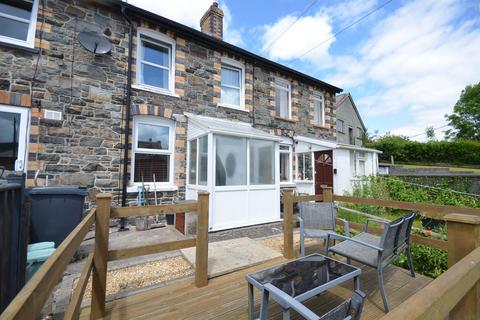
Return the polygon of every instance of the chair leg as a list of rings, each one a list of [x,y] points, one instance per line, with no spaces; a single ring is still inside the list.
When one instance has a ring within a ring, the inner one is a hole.
[[[414,269],[413,262],[410,249],[410,245],[408,244],[406,248],[406,251],[407,259],[410,271],[412,277],[415,277],[415,273]]]
[[[300,232],[300,252],[301,256],[305,256],[305,238],[302,232]]]
[[[380,265],[379,268],[377,270],[378,280],[380,291],[382,298],[384,306],[385,312],[388,313],[389,311],[388,301],[386,295],[384,287],[383,274],[383,269]]]

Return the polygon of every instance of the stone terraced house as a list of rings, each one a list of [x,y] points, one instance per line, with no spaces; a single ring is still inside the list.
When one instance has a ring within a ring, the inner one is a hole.
[[[210,228],[216,230],[280,220],[280,192],[283,187],[296,187],[299,192],[314,193],[323,185],[335,186],[336,176],[342,174],[331,151],[336,148],[335,118],[335,96],[341,89],[222,41],[223,13],[215,2],[201,19],[201,32],[121,1],[1,0],[0,5],[0,166],[27,173],[27,185],[76,184],[88,187],[91,202],[97,192],[111,192],[119,205],[128,205],[142,187],[157,191],[159,202],[168,202],[180,199],[195,199],[198,190],[210,191],[211,195]],[[81,34],[87,38],[108,40],[112,48],[106,53],[92,53],[80,42]]]

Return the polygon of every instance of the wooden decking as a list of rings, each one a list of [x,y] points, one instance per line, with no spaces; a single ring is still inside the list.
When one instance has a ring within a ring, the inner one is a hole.
[[[106,307],[107,313],[106,319],[212,319],[247,319],[247,286],[245,275],[285,261],[283,257],[271,261],[210,280],[208,286],[200,288],[195,287],[192,279],[183,280],[167,286],[151,290],[107,303]],[[408,271],[394,266],[389,266],[385,273],[386,290],[392,309],[429,283],[432,279],[419,275],[415,278],[411,278]],[[361,278],[361,289],[368,295],[362,319],[377,319],[384,315],[382,301],[378,289],[375,269],[363,268]],[[332,308],[351,295],[354,283],[347,283],[308,301],[306,305],[319,314]],[[271,319],[281,319],[281,308],[272,301],[269,314]],[[255,289],[255,305],[256,315],[258,315],[259,305],[259,292]],[[84,308],[81,314],[81,319],[89,319],[90,308]],[[292,312],[292,319],[301,319],[298,314]]]

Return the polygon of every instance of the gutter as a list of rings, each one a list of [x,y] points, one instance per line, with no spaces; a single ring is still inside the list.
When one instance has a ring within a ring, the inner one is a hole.
[[[128,49],[127,72],[127,82],[126,99],[125,103],[126,107],[126,111],[124,139],[124,151],[123,168],[122,191],[122,199],[121,203],[122,207],[126,206],[128,177],[128,160],[129,142],[130,128],[131,106],[131,96],[132,68],[133,34],[133,24],[129,17],[125,14],[125,6],[122,5],[121,10],[123,16],[129,25],[129,38]],[[124,225],[124,221],[121,221],[121,229]]]

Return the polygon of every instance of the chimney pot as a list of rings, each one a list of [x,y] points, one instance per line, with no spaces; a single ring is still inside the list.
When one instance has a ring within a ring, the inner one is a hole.
[[[219,39],[223,39],[223,20],[224,14],[222,10],[218,6],[218,2],[213,2],[212,4],[202,17],[200,21],[201,31],[214,37]]]

